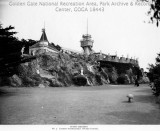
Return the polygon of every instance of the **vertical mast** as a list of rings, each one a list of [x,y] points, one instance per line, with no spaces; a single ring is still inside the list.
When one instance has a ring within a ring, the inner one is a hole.
[[[44,41],[44,37],[45,27],[45,22],[44,20],[44,24],[43,35],[43,39]]]
[[[87,19],[87,36],[88,34],[88,17]]]

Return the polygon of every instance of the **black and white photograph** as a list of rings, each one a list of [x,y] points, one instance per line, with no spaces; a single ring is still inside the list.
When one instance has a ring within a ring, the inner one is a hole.
[[[78,131],[125,130],[131,129],[129,131],[152,129],[150,130],[160,129],[160,43],[160,0],[0,0],[0,130],[7,131],[15,130],[20,131],[36,130],[55,131]]]

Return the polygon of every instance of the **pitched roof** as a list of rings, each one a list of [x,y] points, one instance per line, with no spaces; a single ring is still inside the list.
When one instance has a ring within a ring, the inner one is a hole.
[[[48,43],[47,35],[46,37],[45,29],[42,29],[42,34],[40,40],[41,41],[47,41]]]

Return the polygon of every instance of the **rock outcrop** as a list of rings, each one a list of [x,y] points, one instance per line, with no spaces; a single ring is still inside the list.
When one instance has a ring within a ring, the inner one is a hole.
[[[110,68],[104,67],[100,68],[98,64],[97,62],[96,64],[96,56],[84,57],[86,56],[74,54],[69,54],[60,52],[57,58],[57,55],[56,57],[46,53],[40,55],[28,62],[22,63],[15,67],[15,73],[11,76],[0,76],[0,86],[4,86],[23,87],[38,87],[42,88],[47,87],[66,87],[74,85],[75,86],[90,86],[107,84],[112,83],[116,84],[118,80],[119,82],[120,80],[120,84],[131,83],[133,83],[133,78],[134,74],[132,73],[131,68],[128,74],[120,75],[118,74],[116,69],[114,67]]]

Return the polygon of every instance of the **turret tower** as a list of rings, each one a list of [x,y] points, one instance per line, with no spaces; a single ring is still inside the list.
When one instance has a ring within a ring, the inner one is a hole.
[[[87,21],[87,34],[86,34],[82,36],[82,40],[80,41],[81,43],[81,47],[83,48],[84,52],[84,54],[88,55],[92,53],[93,52],[92,48],[93,46],[93,42],[94,42],[91,37],[92,36],[88,34],[88,19]]]

